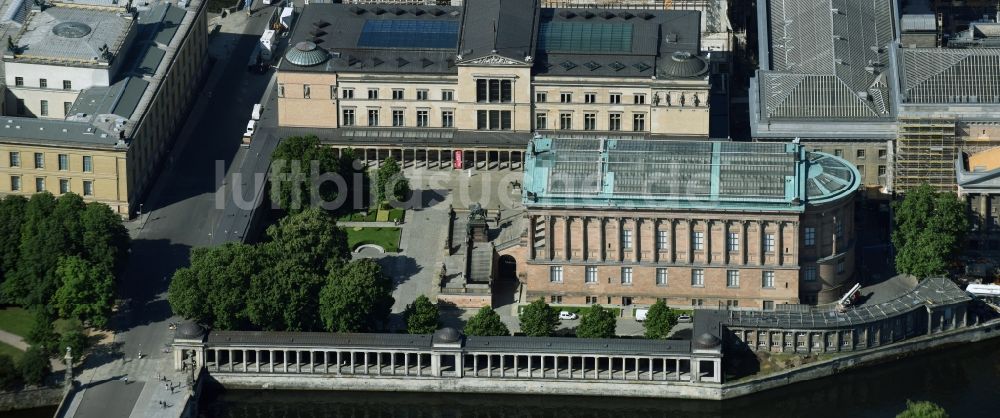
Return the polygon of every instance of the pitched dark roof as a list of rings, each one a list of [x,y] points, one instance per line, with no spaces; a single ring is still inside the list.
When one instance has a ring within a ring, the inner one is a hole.
[[[526,56],[534,56],[535,42],[534,36],[538,18],[538,8],[536,0],[466,0],[466,16],[463,24],[461,46],[459,52],[464,60],[479,58],[492,55],[497,55],[524,62]]]

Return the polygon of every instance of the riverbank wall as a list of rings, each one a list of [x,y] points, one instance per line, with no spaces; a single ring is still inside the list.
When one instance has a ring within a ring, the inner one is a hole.
[[[462,393],[495,394],[601,396],[708,400],[723,400],[736,398],[793,384],[828,377],[851,370],[857,369],[959,344],[969,344],[1000,337],[1000,319],[973,326],[952,330],[863,351],[843,354],[830,359],[763,376],[725,383],[645,380],[544,379],[509,377],[504,378],[463,376],[459,377],[351,375],[342,375],[322,373],[311,374],[256,373],[213,371],[202,375],[227,389],[303,390]]]
[[[0,392],[0,412],[45,407],[50,407],[59,405],[63,398],[65,391],[61,388],[53,388],[46,387],[42,388],[27,389],[11,392]]]

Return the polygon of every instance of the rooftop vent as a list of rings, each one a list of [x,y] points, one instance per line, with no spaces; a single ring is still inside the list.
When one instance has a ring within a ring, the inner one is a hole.
[[[420,8],[415,7],[410,9],[410,13],[416,16],[419,16],[425,13],[425,11],[424,10]]]
[[[400,57],[396,59],[397,67],[401,68],[410,62],[401,57]]]
[[[385,13],[385,10],[380,7],[376,7],[371,11],[377,15],[380,15]]]
[[[360,15],[364,13],[366,11],[365,10],[361,8],[356,6],[353,6],[349,8],[349,11],[357,15]]]
[[[310,31],[309,34],[314,37],[320,37],[326,34],[326,32],[322,30],[317,28]]]
[[[878,73],[877,69],[873,66],[866,66],[865,69],[868,73],[873,74],[873,75]]]
[[[385,62],[384,61],[376,57],[372,59],[374,67],[375,66],[378,66]]]
[[[319,44],[323,42],[323,39],[318,37],[315,37],[310,40],[315,44]]]
[[[559,64],[563,68],[568,71],[578,66],[576,64],[572,62],[567,60]]]
[[[858,91],[857,94],[858,98],[859,98],[863,100],[869,101],[873,100],[871,94],[867,91]]]
[[[638,71],[643,72],[648,70],[653,67],[651,67],[648,63],[642,62],[640,62],[635,64],[632,66],[638,70]]]
[[[653,14],[647,12],[643,12],[638,15],[643,19],[646,20],[652,19],[654,16]]]
[[[580,15],[586,19],[590,19],[594,17],[595,16],[594,13],[593,13],[589,11],[585,11]]]
[[[401,8],[397,7],[393,7],[395,8],[390,9],[390,12],[395,15],[401,15],[405,13],[405,11]]]
[[[457,17],[460,13],[459,11],[455,10],[453,11],[452,11],[448,14],[451,15],[453,17]]]
[[[622,12],[617,15],[620,17],[626,20],[630,19],[634,17],[634,15],[629,12],[625,11],[627,12]]]
[[[323,20],[320,20],[313,22],[313,26],[317,28],[323,28],[329,25],[329,23]]]
[[[601,67],[602,66],[598,63],[594,61],[588,61],[590,62],[584,63],[584,66],[593,71]]]
[[[576,16],[572,11],[566,10],[564,10],[559,13],[559,15],[564,18],[569,19],[570,19]]]
[[[434,16],[440,16],[445,13],[444,11],[438,8],[434,8],[430,10],[429,13]]]
[[[356,57],[352,55],[347,56],[348,66],[352,66],[360,62],[360,60]]]
[[[602,18],[606,19],[610,19],[615,17],[615,14],[607,11],[603,11],[599,14]]]
[[[618,61],[611,62],[608,66],[616,71],[620,71],[620,70],[625,68],[626,66],[622,63]]]
[[[433,61],[430,60],[426,58],[422,58],[421,60],[421,64],[422,68],[425,68],[433,64]]]
[[[664,42],[669,43],[673,43],[677,42],[678,37],[677,33],[669,32],[664,35]]]

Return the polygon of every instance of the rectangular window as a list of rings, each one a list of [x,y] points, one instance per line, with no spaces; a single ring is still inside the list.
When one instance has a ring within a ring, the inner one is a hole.
[[[547,113],[537,113],[535,121],[535,129],[540,130],[547,129]]]
[[[368,126],[378,126],[379,124],[379,110],[375,109],[369,109],[368,112]]]
[[[815,238],[816,231],[814,227],[804,227],[804,246],[809,247],[815,246],[815,242],[816,236]]]
[[[692,301],[691,305],[694,306],[703,306],[704,304],[704,299],[692,299]]]
[[[354,97],[354,89],[352,88],[344,88],[346,89],[342,89],[342,98],[345,99],[353,99]]]
[[[11,176],[10,181],[11,179],[11,191],[20,191],[21,189],[21,177],[19,176]]]
[[[817,271],[815,266],[806,266],[803,270],[803,281],[810,282],[817,280]]]
[[[596,130],[596,114],[590,113],[584,113],[584,130]]]
[[[535,95],[535,102],[538,103],[545,103],[547,100],[547,92],[536,92]]]
[[[45,190],[45,179],[41,177],[39,177],[35,179],[36,187],[36,192],[44,192]]]
[[[657,247],[658,251],[664,251],[668,250],[669,244],[669,231],[663,230],[659,230],[657,233]]]
[[[449,128],[454,127],[454,112],[449,110],[447,111],[442,111],[442,127]]]
[[[739,305],[739,301],[737,300],[727,300],[726,303],[727,307],[730,308],[737,308]]]
[[[877,169],[877,172],[878,176],[883,176],[885,175],[887,170],[885,165],[879,165]]]
[[[23,77],[15,77],[15,86],[23,86],[24,84],[24,82]]]
[[[703,250],[704,242],[704,233],[697,231],[693,232],[692,243],[693,250],[698,251]]]
[[[499,111],[501,119],[501,123],[500,130],[512,130],[512,121],[511,117],[512,113],[509,111]]]
[[[477,113],[477,129],[482,130],[487,130],[489,125],[488,124],[488,111],[484,110],[478,110]]]
[[[866,178],[865,177],[865,166],[860,164],[856,166],[862,179]]]
[[[442,93],[442,101],[453,101],[454,99],[454,92],[451,90],[443,90]]]
[[[427,100],[428,98],[428,90],[423,90],[421,89],[416,91],[417,100]]]
[[[615,113],[611,113],[613,114],[609,114],[609,131],[621,131],[621,114]]]
[[[502,80],[500,86],[501,90],[500,95],[501,97],[501,101],[507,103],[512,102],[512,80]]]
[[[596,103],[596,94],[594,93],[585,93],[585,103],[591,104]]]
[[[367,94],[368,92],[368,99],[371,100],[377,100],[379,97],[379,93],[378,89],[368,89]]]
[[[632,267],[621,267],[621,284],[628,285],[632,284]]]
[[[356,122],[355,119],[355,109],[344,109],[342,112],[342,126],[354,126]]]
[[[563,283],[563,266],[550,266],[550,282],[557,283]]]
[[[560,93],[560,102],[563,103],[571,103],[572,101],[572,94],[570,93]]]
[[[428,111],[426,110],[418,110],[417,113],[417,126],[420,127],[427,127],[428,125]]]
[[[693,269],[691,272],[691,283],[692,287],[704,287],[704,269]]]
[[[621,102],[621,93],[611,93],[609,96],[609,103],[612,104],[620,104]]]
[[[40,115],[43,116],[48,116],[49,114],[48,101],[46,100],[41,100],[40,103]]]
[[[404,110],[392,110],[392,127],[400,127],[404,125]]]
[[[38,169],[42,169],[45,167],[44,154],[40,153],[34,153],[34,168]]]
[[[773,271],[762,271],[762,280],[761,284],[762,288],[774,288],[775,272]]]
[[[88,180],[84,180],[83,183],[83,195],[86,196],[93,196],[94,194],[93,185],[93,181]]]
[[[39,87],[42,88],[47,88],[47,79],[43,78],[42,77],[39,81]]]
[[[856,155],[857,159],[865,159],[865,150],[863,149],[859,149],[856,151]]]
[[[739,251],[739,234],[731,231],[728,235],[728,250],[731,252],[735,252]]]
[[[488,101],[488,80],[484,79],[476,79],[476,88],[477,102],[484,102]]]
[[[845,263],[842,259],[840,262],[839,260],[836,266],[836,270],[838,274],[843,274],[845,271]]]
[[[278,97],[281,98],[285,97],[285,89],[283,84],[279,84],[278,87]]]
[[[591,305],[596,304],[598,303],[597,296],[586,296],[585,301],[586,299],[586,304],[590,304]]]
[[[64,102],[64,115],[68,116],[70,113],[72,105],[72,102]]]
[[[764,245],[764,251],[769,253],[774,252],[775,248],[775,234],[765,234]]]
[[[834,151],[834,155],[838,157],[842,157],[843,155],[843,150],[841,149],[835,149]]]
[[[560,129],[564,130],[568,130],[572,129],[572,114],[568,113],[560,113]]]
[[[656,285],[661,286],[666,286],[668,282],[668,269],[661,267],[656,269]]]
[[[59,193],[62,194],[69,193],[70,191],[70,183],[68,179],[60,179],[59,182]]]
[[[634,104],[645,104],[645,100],[646,96],[645,94],[635,94],[634,97]]]
[[[500,80],[488,80],[488,84],[489,90],[488,92],[489,102],[500,102]]]
[[[10,167],[20,167],[21,163],[20,162],[20,156],[19,152],[11,152],[10,151],[9,156]]]
[[[774,302],[765,300],[764,302],[763,300],[763,310],[769,311],[774,310]]]
[[[395,100],[403,100],[404,98],[404,90],[400,89],[393,89],[392,92],[392,99]]]
[[[881,150],[878,150],[878,158],[883,160],[886,159],[887,155],[887,150],[883,149],[879,149]]]
[[[587,266],[585,270],[585,283],[597,283],[597,266]]]
[[[550,298],[550,303],[557,304],[562,303],[562,296],[560,295],[551,295]]]
[[[303,98],[307,99],[311,98],[311,90],[310,85],[306,84],[307,85],[303,85]]]
[[[627,250],[632,248],[632,230],[628,229],[622,229],[622,248]]]
[[[481,130],[511,130],[511,111],[489,110],[479,110],[477,113],[477,128]]]
[[[727,270],[727,287],[732,288],[739,288],[740,271],[738,270]]]
[[[67,154],[58,154],[58,169],[61,171],[65,171],[69,169],[69,159]]]
[[[633,114],[633,131],[640,132],[645,130],[645,114]]]

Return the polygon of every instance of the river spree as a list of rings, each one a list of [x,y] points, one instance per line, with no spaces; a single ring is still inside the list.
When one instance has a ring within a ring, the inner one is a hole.
[[[220,393],[205,393],[200,414],[207,418],[356,417],[601,417],[632,418],[656,416],[663,417],[704,417],[727,416],[752,417],[892,417],[904,408],[906,399],[929,400],[941,405],[954,417],[996,417],[1000,408],[1000,340],[972,346],[935,352],[811,382],[803,383],[725,402],[612,398],[497,395],[415,394],[407,393],[246,391],[224,391]]]

